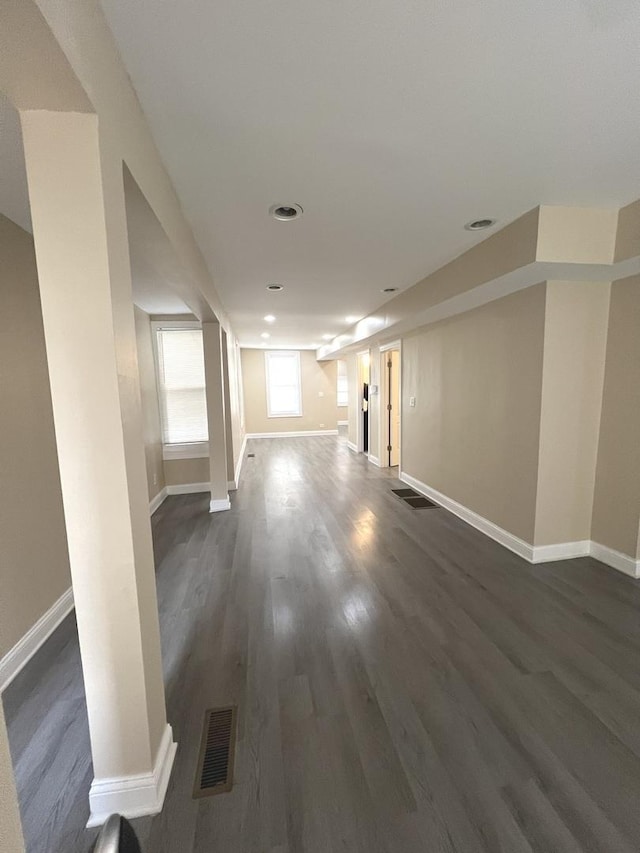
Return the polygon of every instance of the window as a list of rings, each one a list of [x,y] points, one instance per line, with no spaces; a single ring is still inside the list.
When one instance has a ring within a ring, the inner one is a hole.
[[[203,344],[201,329],[192,327],[177,328],[157,328],[158,385],[164,444],[169,445],[208,441]]]
[[[267,351],[265,355],[267,401],[268,417],[293,417],[302,416],[300,372],[300,356],[298,351]]]
[[[337,406],[342,407],[348,406],[348,390],[347,367],[346,362],[338,359],[337,366]]]

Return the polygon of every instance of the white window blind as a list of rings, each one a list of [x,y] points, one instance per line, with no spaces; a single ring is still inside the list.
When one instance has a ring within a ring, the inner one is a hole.
[[[293,417],[302,415],[300,371],[300,357],[298,351],[266,351],[265,356],[267,401],[268,417]]]
[[[348,406],[348,388],[347,367],[346,362],[338,359],[337,366],[337,406]]]
[[[158,379],[163,438],[164,444],[177,444],[207,441],[208,435],[202,331],[198,329],[157,329]]]

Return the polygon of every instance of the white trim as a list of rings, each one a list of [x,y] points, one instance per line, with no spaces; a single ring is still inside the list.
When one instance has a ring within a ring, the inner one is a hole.
[[[380,346],[378,350],[382,353],[391,350],[401,350],[401,344],[402,342],[400,338],[396,340],[391,342]]]
[[[229,480],[228,482],[227,480],[227,485],[228,491],[236,491],[237,489],[237,482],[234,480]]]
[[[353,442],[347,440],[347,448],[355,453],[358,453],[357,445]]]
[[[294,431],[271,432],[257,433],[246,433],[246,439],[280,438],[295,437],[328,436],[333,436],[338,435],[338,429],[330,429],[328,430],[316,430]]]
[[[177,745],[174,741],[171,726],[167,724],[160,744],[152,773],[93,780],[89,793],[90,809],[90,816],[87,824],[88,828],[102,825],[111,814],[118,813],[130,819],[159,813],[162,809],[176,752]]]
[[[593,541],[586,540],[539,546],[534,546],[507,531],[485,518],[404,472],[399,471],[399,479],[421,493],[483,533],[506,547],[531,563],[540,563],[589,556],[635,579],[640,578],[640,560]]]
[[[349,421],[347,420],[338,420],[337,423],[338,426],[348,426]]]
[[[423,494],[486,535],[503,545],[520,556],[531,562],[533,557],[533,547],[528,543],[445,495],[402,471],[398,471],[400,480]]]
[[[378,467],[382,467],[381,463],[379,458],[371,454],[368,455],[369,462],[370,462]]]
[[[548,562],[587,556],[591,554],[591,542],[587,540],[578,541],[539,546],[533,546],[532,551],[533,553],[531,562],[536,563]]]
[[[640,560],[634,559],[630,556],[596,542],[592,541],[590,544],[590,555],[594,558],[634,578],[640,578]]]
[[[70,587],[38,620],[25,634],[5,655],[0,661],[0,693],[7,687],[71,611],[74,607],[73,592]]]
[[[188,494],[206,492],[210,492],[211,488],[211,482],[202,482],[200,483],[166,485],[167,494],[171,495]]]
[[[177,460],[184,459],[209,458],[209,444],[207,440],[200,442],[193,442],[178,444],[163,444],[163,460]]]
[[[210,500],[210,507],[209,511],[212,513],[229,510],[231,507],[229,496],[224,499],[214,499]]]
[[[151,500],[149,504],[150,515],[153,515],[166,498],[168,494],[167,487],[163,487],[163,489],[153,498]]]

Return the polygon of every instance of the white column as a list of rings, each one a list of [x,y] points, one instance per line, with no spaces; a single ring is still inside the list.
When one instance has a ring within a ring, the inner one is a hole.
[[[203,323],[203,337],[209,443],[211,491],[210,511],[215,512],[230,509],[228,490],[224,392],[222,366],[221,331],[219,323]]]
[[[10,753],[2,703],[0,698],[0,850],[12,853],[24,853],[25,848],[16,793],[12,762]]]
[[[228,489],[237,490],[237,484],[235,480],[235,459],[231,411],[230,377],[229,372],[228,339],[226,332],[221,327],[222,367],[222,372],[224,392],[225,429],[227,472]]]
[[[37,111],[22,113],[23,134],[68,545],[88,711],[94,774],[90,793],[91,825],[99,824],[113,811],[130,817],[156,813],[161,809],[176,748],[166,718],[152,544],[146,490],[140,401],[121,164],[115,157],[106,170],[108,144],[100,138],[96,115]]]

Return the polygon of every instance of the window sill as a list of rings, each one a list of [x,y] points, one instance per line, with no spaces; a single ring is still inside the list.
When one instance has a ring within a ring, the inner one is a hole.
[[[167,461],[174,460],[204,458],[209,457],[209,446],[208,442],[193,442],[191,443],[173,444],[163,445],[163,460]]]
[[[266,416],[270,419],[281,419],[298,418],[303,418],[303,415],[300,411],[296,413],[280,414],[269,414]]]

